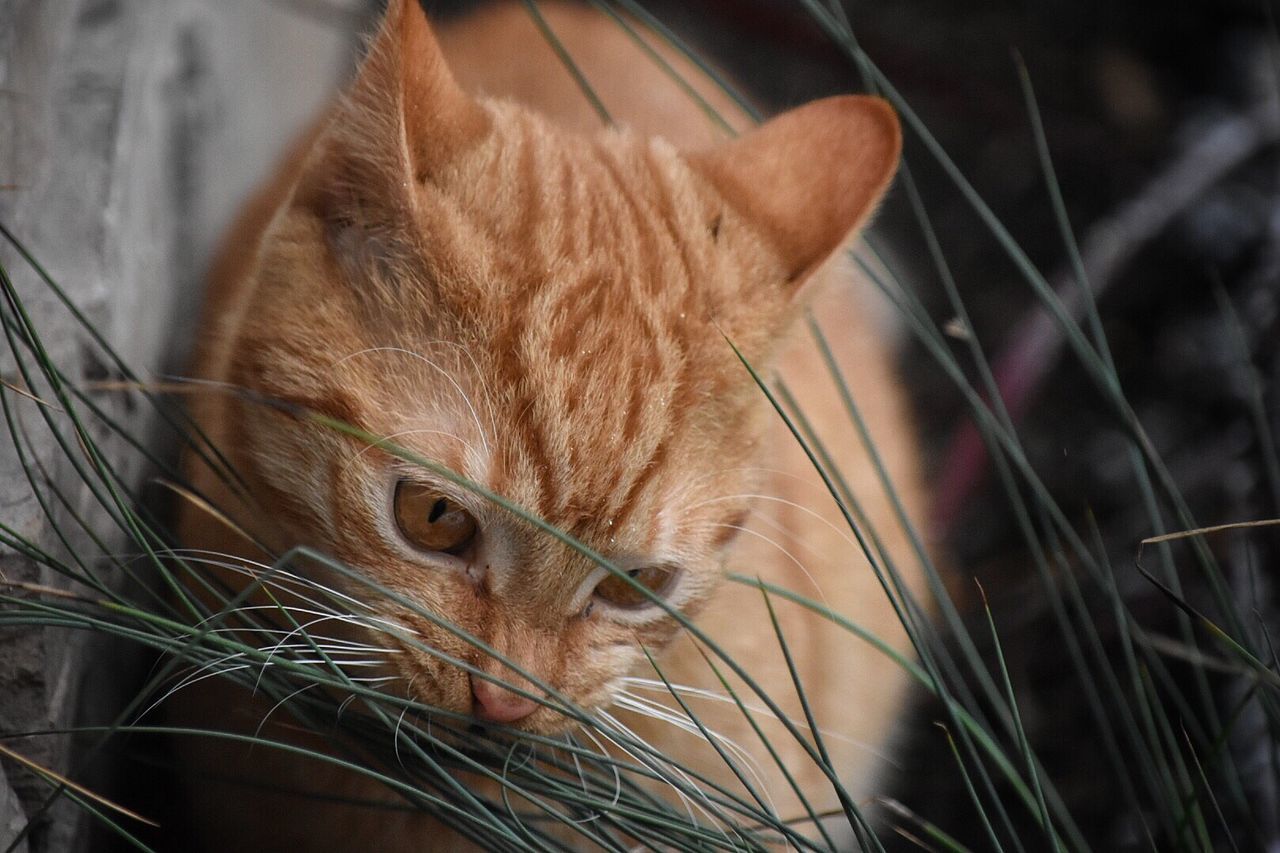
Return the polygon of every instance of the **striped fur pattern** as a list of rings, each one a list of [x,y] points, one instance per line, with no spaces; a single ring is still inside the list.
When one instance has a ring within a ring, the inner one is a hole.
[[[663,137],[644,134],[643,107],[634,126],[579,133],[581,114],[546,115],[516,101],[471,96],[456,81],[416,2],[394,0],[354,83],[244,218],[215,277],[198,365],[201,376],[306,407],[396,442],[527,509],[628,569],[656,562],[679,567],[668,604],[695,618],[720,594],[726,561],[812,594],[861,599],[865,582],[844,592],[822,573],[849,571],[850,551],[804,558],[803,573],[757,539],[792,538],[822,551],[825,533],[808,534],[804,515],[761,511],[757,497],[778,476],[813,481],[812,472],[777,447],[771,412],[729,341],[760,369],[783,365],[800,311],[827,288],[829,260],[847,245],[891,179],[899,146],[896,121],[881,101],[840,97],[802,107],[734,140],[705,143],[713,134],[669,124]],[[646,654],[668,648],[681,632],[661,607],[621,610],[592,597],[603,569],[476,494],[361,442],[231,394],[198,402],[195,415],[230,453],[250,488],[251,504],[230,514],[277,550],[303,544],[323,550],[426,610],[447,618],[585,709],[607,709],[645,669]],[[431,485],[471,512],[478,524],[477,546],[468,559],[419,552],[399,534],[390,508],[394,486],[403,477]],[[389,688],[464,714],[474,703],[468,672],[389,634],[361,640],[388,648]],[[393,602],[369,604],[427,646],[526,688],[532,685],[454,635]],[[262,556],[193,510],[182,519],[187,545],[257,558]],[[846,304],[836,313],[857,325],[835,330],[861,340],[861,371],[892,384],[884,354]],[[459,68],[475,67],[487,41],[453,30],[440,37]],[[879,414],[905,456],[912,452],[897,392],[887,390]],[[883,737],[901,678],[880,668],[874,678],[888,678],[867,738]],[[821,652],[825,634],[800,612],[785,617],[799,647]],[[514,723],[531,732],[560,733],[569,721],[547,706]],[[213,497],[236,504],[215,478],[193,465],[193,476]],[[571,31],[584,13],[550,5],[547,12]],[[813,516],[839,520],[828,505]],[[564,73],[538,65],[529,75]],[[755,524],[751,544],[737,534]]]

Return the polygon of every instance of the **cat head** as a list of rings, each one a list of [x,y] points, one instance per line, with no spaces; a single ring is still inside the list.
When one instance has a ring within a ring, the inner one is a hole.
[[[264,237],[251,296],[235,334],[229,380],[378,434],[500,495],[607,557],[671,608],[694,617],[721,577],[726,549],[744,519],[767,404],[733,348],[763,369],[792,324],[816,273],[846,246],[890,181],[900,147],[896,120],[882,101],[857,97],[832,98],[793,110],[732,141],[694,152],[611,128],[592,136],[570,134],[515,104],[473,99],[455,84],[416,1],[394,1],[356,79],[307,154],[295,189]],[[677,620],[643,593],[521,518],[451,481],[338,432],[303,425],[271,407],[240,404],[235,448],[246,476],[286,541],[323,548],[398,597],[373,605],[415,641],[383,637],[403,689],[431,704],[539,731],[563,728],[565,718],[483,678],[486,673],[528,689],[527,680],[415,610],[447,619],[579,706],[605,706],[618,679],[666,645],[679,629]],[[423,647],[480,670],[471,674]]]

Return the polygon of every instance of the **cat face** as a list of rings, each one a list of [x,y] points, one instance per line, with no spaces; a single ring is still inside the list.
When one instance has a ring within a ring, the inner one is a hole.
[[[474,101],[455,87],[416,2],[394,3],[356,81],[311,150],[297,187],[263,242],[254,290],[234,345],[230,381],[383,436],[502,497],[599,552],[665,605],[693,618],[715,589],[731,537],[744,520],[766,405],[729,341],[761,368],[797,312],[797,290],[845,242],[886,185],[898,153],[896,123],[880,102],[849,97],[810,105],[716,149],[688,153],[614,129],[592,137],[572,136],[516,105]],[[329,552],[394,595],[371,602],[379,617],[398,628],[376,636],[404,690],[427,703],[544,733],[564,727],[563,715],[488,682],[487,674],[542,696],[529,680],[421,611],[454,625],[560,696],[587,709],[608,704],[614,682],[671,641],[680,623],[651,597],[497,504],[435,473],[340,433],[301,424],[278,410],[246,404],[239,408],[238,459],[283,544],[307,544]]]

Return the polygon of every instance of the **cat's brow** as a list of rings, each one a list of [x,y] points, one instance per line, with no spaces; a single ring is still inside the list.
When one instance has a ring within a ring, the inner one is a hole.
[[[476,456],[475,447],[456,434],[441,430],[425,428],[403,430],[388,434],[379,436],[379,441],[388,442],[411,435],[435,435],[455,440],[469,451],[473,457]],[[340,472],[340,476],[345,476],[351,466],[370,450],[379,449],[379,443],[368,443],[346,460]]]
[[[386,352],[404,355],[422,362],[442,375],[456,392],[469,411],[484,447],[486,455],[491,455],[491,447],[487,433],[473,404],[471,399],[454,376],[433,360],[420,353],[400,347],[386,346],[375,346],[356,351],[334,362],[332,366],[336,367],[346,361],[361,355]]]

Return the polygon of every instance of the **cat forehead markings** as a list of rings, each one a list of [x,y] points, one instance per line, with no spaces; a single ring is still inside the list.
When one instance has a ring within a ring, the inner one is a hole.
[[[672,199],[682,194],[674,153],[659,142],[640,142],[618,133],[592,140],[553,133],[537,120],[500,105],[492,109],[507,129],[476,150],[450,179],[423,189],[424,203],[448,214],[424,237],[437,254],[426,261],[436,266],[439,288],[456,290],[452,300],[483,356],[477,385],[488,390],[506,425],[491,487],[563,523],[566,516],[621,517],[664,461],[682,390],[689,386],[691,319],[704,313],[694,288],[695,268],[701,263],[683,232],[692,228],[706,241],[701,219]],[[441,264],[441,243],[451,255]]]

